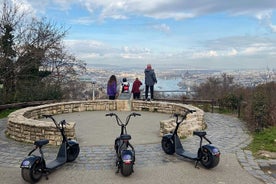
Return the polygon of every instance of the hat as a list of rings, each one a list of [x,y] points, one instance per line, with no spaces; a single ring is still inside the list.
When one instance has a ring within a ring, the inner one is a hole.
[[[152,69],[151,64],[147,64],[147,69],[151,69],[151,67]]]

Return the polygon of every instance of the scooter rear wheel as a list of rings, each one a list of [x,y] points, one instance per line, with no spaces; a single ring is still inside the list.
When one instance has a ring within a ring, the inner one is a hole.
[[[22,168],[21,171],[22,178],[26,181],[30,183],[35,183],[39,181],[41,179],[42,175],[42,164],[40,163],[34,163],[31,168]]]
[[[208,149],[204,149],[202,152],[199,148],[199,151],[201,155],[201,159],[200,161],[203,166],[208,169],[209,169],[213,168],[217,166],[219,162],[219,156],[213,155]]]
[[[78,144],[74,144],[74,145],[68,147],[67,152],[67,162],[71,162],[75,160],[78,156],[80,151],[79,145]]]
[[[167,154],[171,155],[175,153],[175,146],[173,141],[171,141],[173,140],[167,137],[163,137],[161,142],[163,151]]]
[[[132,174],[133,170],[133,164],[130,164],[122,163],[121,168],[121,174],[124,176],[128,176]]]

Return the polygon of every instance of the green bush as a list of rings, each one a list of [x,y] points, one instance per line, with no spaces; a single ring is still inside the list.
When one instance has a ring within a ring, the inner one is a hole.
[[[0,120],[2,118],[6,118],[10,113],[18,109],[6,109],[1,111],[0,112]]]

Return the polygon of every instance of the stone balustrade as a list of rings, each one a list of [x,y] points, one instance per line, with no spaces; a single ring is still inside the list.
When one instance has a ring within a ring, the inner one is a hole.
[[[49,114],[53,115],[67,113],[87,111],[146,111],[153,112],[166,113],[170,114],[183,112],[187,109],[196,109],[198,113],[194,113],[193,118],[186,121],[189,121],[191,125],[190,129],[195,127],[199,128],[199,127],[204,125],[203,118],[203,111],[195,107],[187,105],[182,104],[172,103],[153,101],[153,102],[130,100],[95,100],[93,101],[77,101],[57,103],[25,108],[16,111],[10,114],[8,118],[7,135],[11,138],[20,141],[32,143],[36,140],[43,139],[49,139],[49,143],[53,145],[58,145],[61,143],[61,139],[60,132],[56,128],[53,122],[48,121],[44,121],[41,119],[43,114]],[[76,139],[75,128],[75,122],[67,122],[65,130],[66,134],[68,138]],[[167,124],[165,123],[159,122],[162,124],[160,131],[161,134],[166,133],[167,127],[163,124]]]

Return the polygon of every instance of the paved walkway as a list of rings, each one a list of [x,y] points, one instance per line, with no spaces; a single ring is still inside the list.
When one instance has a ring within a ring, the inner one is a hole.
[[[259,166],[270,165],[276,165],[275,160],[255,160],[250,152],[242,149],[250,143],[251,139],[246,130],[242,122],[236,118],[218,114],[205,113],[205,120],[208,126],[207,135],[220,150],[222,152],[221,161],[217,167],[211,170],[203,169],[195,169],[192,162],[187,161],[182,158],[175,155],[166,155],[162,150],[160,143],[161,138],[157,136],[159,128],[158,125],[149,122],[155,122],[157,117],[161,118],[159,113],[151,113],[141,112],[143,119],[140,124],[133,122],[133,126],[135,125],[142,134],[142,137],[152,135],[152,139],[147,138],[148,142],[134,142],[140,139],[139,134],[135,134],[135,130],[130,127],[129,132],[133,138],[133,144],[135,148],[137,161],[134,168],[135,173],[127,179],[129,183],[187,183],[200,183],[198,182],[223,184],[230,183],[239,183],[252,184],[256,183],[276,184],[275,178],[261,170]],[[53,173],[50,177],[52,181],[42,181],[42,183],[57,183],[61,182],[70,183],[86,183],[89,181],[96,183],[120,183],[121,177],[116,177],[111,173],[115,171],[115,156],[112,144],[106,142],[101,145],[96,145],[98,137],[93,137],[98,131],[97,127],[89,131],[91,133],[79,140],[81,148],[80,154],[76,161],[65,165],[57,172]],[[19,164],[33,146],[31,144],[19,143],[9,139],[4,136],[4,132],[6,125],[6,119],[0,119],[0,179],[6,183],[21,183]],[[114,120],[105,119],[104,112],[90,112],[89,114],[75,113],[61,116],[65,119],[75,118],[79,121],[89,115],[88,119],[94,120],[100,117],[104,117],[100,122],[106,121],[115,123]],[[191,137],[183,141],[185,148],[192,150],[197,150],[198,140],[196,137]],[[50,160],[55,158],[56,148],[47,145],[44,150],[46,159]],[[117,135],[120,130],[112,128],[110,123],[106,123],[105,133]],[[83,135],[85,130],[80,127],[87,127],[87,121],[84,121],[76,126],[77,135]],[[102,136],[103,141],[113,141],[114,136]],[[119,112],[124,115],[126,112]]]

